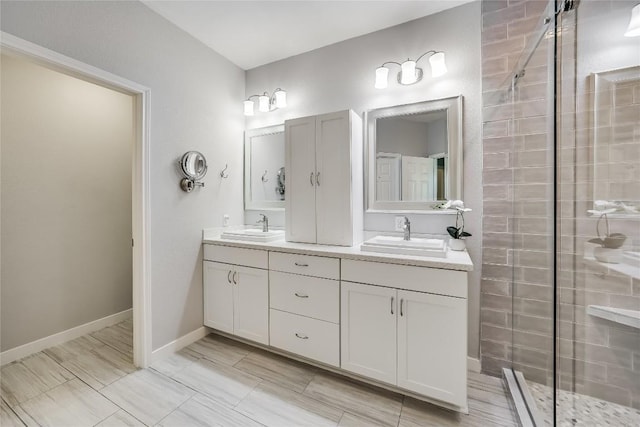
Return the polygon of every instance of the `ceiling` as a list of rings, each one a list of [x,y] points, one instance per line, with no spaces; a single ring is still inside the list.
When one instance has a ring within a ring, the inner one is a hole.
[[[352,1],[308,0],[286,1],[239,1],[143,0],[144,4],[240,67],[246,70],[335,43],[409,21],[469,2],[474,0]]]

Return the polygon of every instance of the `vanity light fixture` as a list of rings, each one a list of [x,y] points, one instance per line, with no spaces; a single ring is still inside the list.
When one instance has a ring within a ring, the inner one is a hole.
[[[273,95],[269,95],[269,93],[265,92],[261,95],[250,95],[244,102],[244,115],[249,116],[254,116],[254,102],[252,98],[258,97],[258,110],[261,112],[269,112],[277,109],[286,107],[287,104],[286,99],[286,91],[278,87],[273,93]]]
[[[416,65],[425,55],[430,55],[429,60],[431,67],[431,71],[432,77],[439,77],[447,72],[444,52],[431,50],[421,55],[415,60],[408,59],[402,63],[391,61],[386,62],[376,69],[375,78],[375,88],[380,89],[387,88],[389,71],[387,64],[397,64],[401,69],[397,76],[398,83],[405,85],[411,85],[420,81],[423,76],[423,70]]]
[[[631,18],[627,29],[624,36],[629,37],[635,37],[640,36],[640,3],[639,5],[634,6],[631,12]]]

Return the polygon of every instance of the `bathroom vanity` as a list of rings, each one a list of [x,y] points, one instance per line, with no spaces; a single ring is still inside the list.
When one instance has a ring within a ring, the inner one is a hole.
[[[220,230],[204,230],[204,324],[225,334],[311,364],[463,412],[467,412],[467,274],[473,267],[467,252],[449,251],[446,258],[438,258],[364,252],[357,247],[327,246],[284,241],[256,242],[220,239]]]

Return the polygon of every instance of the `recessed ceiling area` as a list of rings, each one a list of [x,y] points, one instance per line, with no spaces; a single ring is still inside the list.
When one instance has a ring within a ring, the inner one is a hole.
[[[464,4],[476,0],[392,1],[316,1],[308,0],[286,1],[178,1],[143,0],[144,4],[174,24],[202,42],[240,67],[246,70],[335,43],[393,26]]]

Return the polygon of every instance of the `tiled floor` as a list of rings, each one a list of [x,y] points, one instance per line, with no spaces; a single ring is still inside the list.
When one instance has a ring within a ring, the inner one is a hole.
[[[640,426],[640,410],[617,404],[593,397],[577,393],[561,390],[557,396],[557,425],[561,427],[582,426]],[[529,389],[536,402],[537,407],[547,426],[551,426],[553,422],[553,391],[552,387],[533,382],[528,382]]]
[[[2,367],[0,426],[136,426],[149,425],[186,427],[191,426],[401,426],[405,427],[432,426],[516,426],[515,420],[504,392],[500,379],[472,373],[469,380],[470,414],[464,415],[394,393],[366,385],[215,335],[210,335],[146,370],[136,370],[132,364],[132,344],[131,321],[126,321]]]

